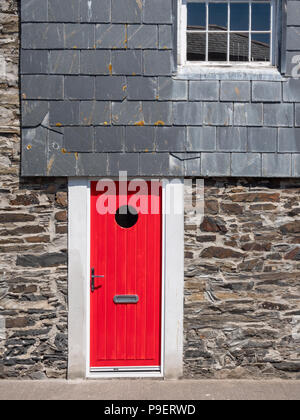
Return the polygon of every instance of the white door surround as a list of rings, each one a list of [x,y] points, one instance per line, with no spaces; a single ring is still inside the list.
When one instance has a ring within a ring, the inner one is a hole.
[[[90,181],[95,179],[83,178],[69,178],[68,186],[69,196],[69,230],[68,239],[69,243],[68,280],[69,311],[68,324],[68,379],[127,377],[159,377],[167,379],[177,379],[181,377],[183,372],[183,311],[184,289],[184,179],[162,179],[163,195],[163,203],[162,280],[163,284],[162,299],[162,364],[160,372],[92,372],[89,367],[89,325],[90,267]]]

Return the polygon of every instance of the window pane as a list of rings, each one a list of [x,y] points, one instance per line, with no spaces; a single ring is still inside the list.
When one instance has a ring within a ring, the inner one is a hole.
[[[249,60],[249,34],[247,33],[241,34],[243,33],[237,33],[239,34],[232,33],[230,36],[230,61],[241,62],[248,62]]]
[[[252,44],[251,60],[254,61],[270,61],[270,35],[268,34],[252,34],[252,41],[251,46]]]
[[[201,29],[205,30],[206,28],[206,5],[204,4],[190,3],[187,5],[188,21],[188,29]]]
[[[188,27],[187,40],[187,61],[232,62],[266,62],[270,63],[271,59],[270,55],[271,51],[271,9],[271,1],[265,0],[254,0],[250,1],[238,0],[230,1],[222,0],[201,2],[196,0],[191,0],[192,2],[187,1],[187,23]],[[208,34],[204,32],[208,26]],[[251,37],[251,45],[249,45],[249,37]]]
[[[257,31],[268,31],[272,28],[270,28],[271,22],[271,7],[269,3],[263,3],[261,4],[257,3],[253,3],[252,6],[252,30]]]
[[[234,31],[248,31],[249,29],[249,4],[243,3],[232,3],[230,6],[231,9],[230,12],[231,19],[230,24],[230,29]]]
[[[210,33],[208,36],[208,61],[227,61],[227,47],[228,43],[227,34],[217,33]]]
[[[214,30],[227,30],[228,24],[228,4],[226,3],[217,3],[213,4],[209,4],[209,29]]]
[[[206,57],[206,34],[204,33],[188,33],[187,36],[187,60],[190,61],[205,61]]]

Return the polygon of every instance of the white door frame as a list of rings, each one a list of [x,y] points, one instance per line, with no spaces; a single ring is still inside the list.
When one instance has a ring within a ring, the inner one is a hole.
[[[159,377],[167,379],[176,379],[182,376],[183,370],[183,309],[184,287],[184,179],[162,179],[163,230],[162,253],[162,309],[161,372],[150,372],[146,370],[139,372],[91,372],[89,365],[89,354],[90,286],[90,183],[93,178],[69,178],[68,186],[69,196],[69,219],[68,226],[69,254],[68,275],[69,305],[68,328],[68,379],[98,378],[137,377]]]

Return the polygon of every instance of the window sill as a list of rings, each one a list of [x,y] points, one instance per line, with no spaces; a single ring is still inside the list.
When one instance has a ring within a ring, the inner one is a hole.
[[[272,81],[281,81],[285,80],[276,67],[268,66],[270,67],[256,66],[244,66],[218,65],[214,66],[194,64],[190,64],[182,66],[178,66],[177,71],[173,75],[175,79],[182,80],[231,80],[235,81],[242,80],[249,81],[253,80]]]

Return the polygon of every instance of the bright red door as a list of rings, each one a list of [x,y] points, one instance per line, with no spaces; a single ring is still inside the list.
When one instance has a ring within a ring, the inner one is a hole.
[[[151,194],[150,182],[148,186],[147,201],[151,197],[159,210],[157,214],[144,214],[135,207],[136,213],[129,217],[120,215],[119,208],[130,206],[132,194],[128,192],[127,198],[120,190],[120,183],[115,181],[116,195],[111,198],[116,200],[116,214],[100,214],[97,210],[97,200],[105,193],[97,191],[97,182],[92,182],[91,187],[91,267],[95,276],[103,276],[94,278],[94,285],[91,281],[90,345],[91,351],[90,363],[92,368],[103,367],[155,367],[160,366],[161,340],[161,279],[162,227],[161,204],[161,187],[157,188],[158,193]]]

